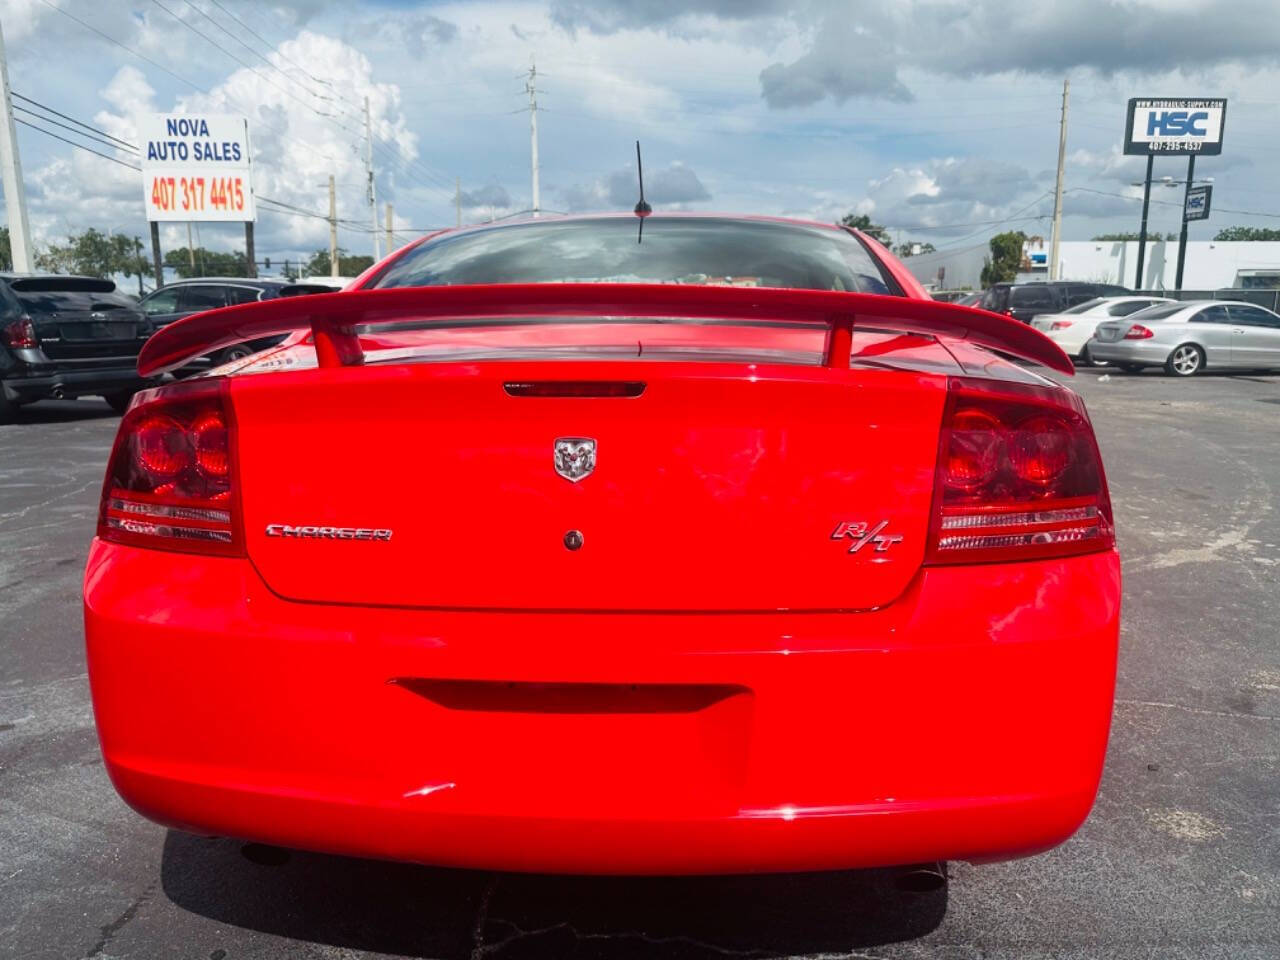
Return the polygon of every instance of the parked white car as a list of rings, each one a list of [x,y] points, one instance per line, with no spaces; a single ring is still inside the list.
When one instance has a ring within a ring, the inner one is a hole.
[[[1150,296],[1118,296],[1094,298],[1059,313],[1037,315],[1030,324],[1057,343],[1068,355],[1085,364],[1097,362],[1090,354],[1089,341],[1093,336],[1098,323],[1110,319],[1121,318],[1159,303],[1170,302],[1170,298]]]

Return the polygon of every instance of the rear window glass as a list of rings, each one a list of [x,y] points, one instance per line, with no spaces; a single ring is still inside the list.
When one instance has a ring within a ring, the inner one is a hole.
[[[228,304],[233,305],[254,302],[260,299],[266,299],[267,295],[259,289],[239,286],[228,286],[225,291]]]
[[[1093,298],[1062,311],[1065,314],[1080,314],[1092,309],[1103,302],[1102,298]]]
[[[995,312],[1002,312],[1008,307],[1010,291],[1008,287],[993,287],[984,294],[981,304],[983,308]]]
[[[861,242],[844,231],[762,221],[651,216],[645,221],[641,240],[638,217],[617,217],[577,220],[546,220],[445,235],[406,253],[369,286],[380,288],[435,285],[578,282],[619,282],[795,288],[897,294]]]
[[[50,277],[31,277],[12,280],[9,285],[17,292],[67,292],[110,293],[116,290],[114,281],[96,278],[48,276]]]
[[[1016,287],[1012,289],[1011,304],[1015,306],[1051,306],[1054,300],[1048,288],[1028,286],[1029,287]]]
[[[1115,317],[1121,317],[1130,315],[1151,305],[1151,301],[1128,301],[1112,305],[1108,310],[1108,315]]]
[[[1162,304],[1148,308],[1130,315],[1135,318],[1140,315],[1142,320],[1158,320],[1166,318],[1174,314],[1183,309],[1185,305],[1181,303],[1175,302],[1174,303]]]
[[[14,284],[14,292],[25,310],[33,314],[66,313],[80,311],[105,311],[125,309],[137,309],[137,304],[127,296],[114,292],[115,285],[106,280],[109,290],[41,289],[25,285],[21,288]]]

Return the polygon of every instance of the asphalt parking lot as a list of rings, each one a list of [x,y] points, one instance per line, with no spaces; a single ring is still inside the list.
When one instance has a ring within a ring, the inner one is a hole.
[[[1106,772],[1094,814],[1075,838],[1044,856],[998,865],[951,864],[947,887],[922,894],[899,889],[894,871],[756,878],[610,880],[491,875],[282,852],[167,831],[136,816],[116,797],[104,774],[94,733],[82,647],[80,579],[116,418],[99,401],[57,402],[27,407],[17,425],[0,427],[0,956],[40,958],[121,957],[139,958],[534,957],[679,957],[1033,958],[1037,957],[1274,958],[1280,955],[1280,516],[1280,375],[1204,376],[1181,382],[1154,373],[1132,376],[1086,370],[1076,380],[1094,416],[1111,484],[1125,569],[1125,603],[1117,700]]]

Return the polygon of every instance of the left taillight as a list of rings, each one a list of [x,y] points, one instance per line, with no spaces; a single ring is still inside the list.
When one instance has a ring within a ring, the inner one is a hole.
[[[1104,473],[1092,428],[1080,397],[1062,388],[956,378],[951,381],[940,439],[927,563],[936,564],[1016,561],[1073,555],[1110,549],[1115,545],[1111,508]]]
[[[244,556],[237,481],[234,422],[227,380],[195,381],[139,393],[120,424],[103,489],[97,536],[107,541],[164,550],[232,556]]]
[[[14,348],[38,348],[40,344],[32,321],[29,316],[24,316],[11,322],[3,327],[4,340],[7,346]]]

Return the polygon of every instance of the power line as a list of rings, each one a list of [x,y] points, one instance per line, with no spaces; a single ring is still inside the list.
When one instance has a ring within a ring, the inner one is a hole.
[[[1221,213],[1230,213],[1242,216],[1250,216],[1276,219],[1280,219],[1280,213],[1232,209],[1214,206],[1214,211]],[[1066,192],[1083,192],[1137,202],[1142,201],[1141,197],[1095,190],[1089,188],[1077,187]],[[1176,207],[1182,207],[1183,203],[1176,201],[1166,201],[1153,198],[1150,202],[1155,204]]]
[[[88,22],[53,3],[52,0],[39,0],[45,5],[68,18],[142,61],[155,67],[162,72],[198,92],[210,96],[209,90],[169,69],[158,62],[115,38]],[[285,134],[281,127],[266,122],[259,117],[255,117],[255,122],[278,133]],[[314,151],[334,163],[338,162],[333,155],[317,147],[312,147]],[[253,113],[253,109],[247,112]]]
[[[183,19],[159,0],[150,1],[179,23],[234,61],[264,81],[270,84],[298,103],[318,116],[332,120],[338,127],[354,134],[355,132],[337,121],[335,115],[322,112],[312,104],[307,102],[259,71],[187,21]]]
[[[88,130],[133,151],[138,152],[137,147],[104,131],[69,116],[33,99],[11,90],[11,96],[31,104],[48,113],[59,117]]]
[[[123,149],[111,142],[81,131],[75,127],[49,118],[41,114],[18,105],[14,105],[12,109],[26,114],[32,118],[40,121],[69,131],[83,138],[108,148]]]
[[[283,53],[278,44],[274,44],[255,31],[218,0],[210,0],[211,3],[225,14],[243,29],[266,47],[279,55],[281,59],[290,64],[314,81],[331,89],[337,98],[358,109],[360,105],[346,98],[335,88],[331,82],[315,75],[304,66],[291,59]]]
[[[94,154],[102,158],[140,172],[141,167],[100,152],[84,145],[73,141],[20,118],[14,117],[15,122],[54,138],[86,152]]]
[[[39,0],[45,5],[72,20],[116,46],[152,65],[166,74],[198,91],[207,95],[208,91],[165,67],[153,59],[135,50],[84,20],[48,0]]]

